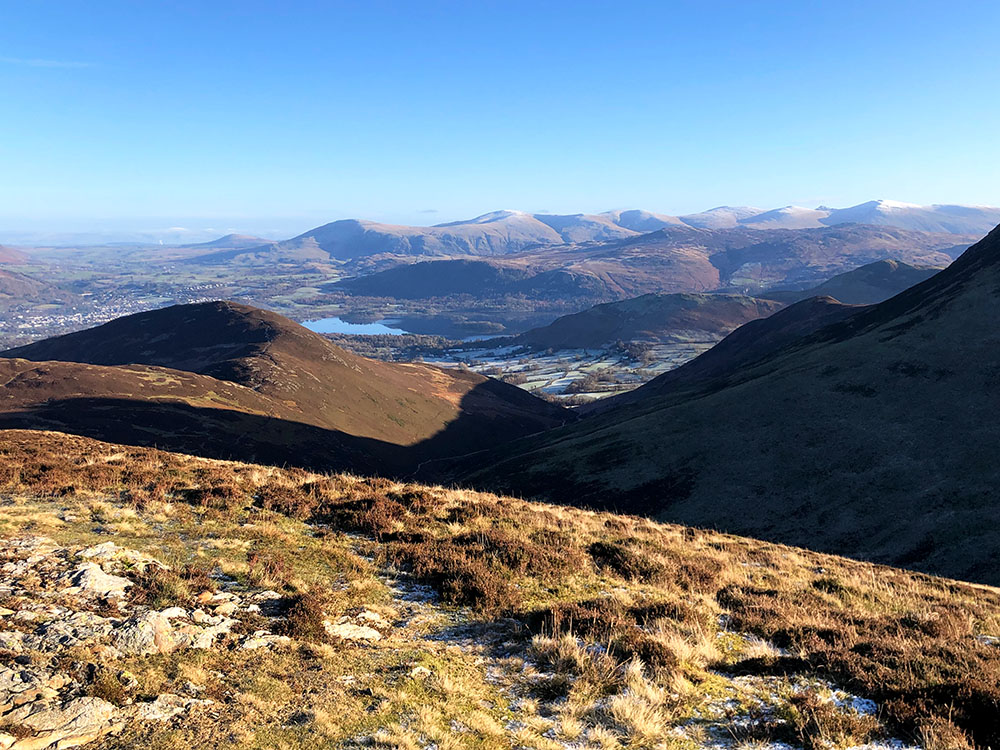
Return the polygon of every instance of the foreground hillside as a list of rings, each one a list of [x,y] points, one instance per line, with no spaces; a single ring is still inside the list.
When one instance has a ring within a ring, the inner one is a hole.
[[[277,314],[228,301],[175,306],[120,318],[99,327],[46,340],[0,353],[7,378],[0,399],[0,425],[53,428],[127,443],[167,447],[219,457],[355,470],[410,471],[422,461],[456,455],[563,423],[571,415],[515,387],[472,373],[423,365],[378,362],[346,352],[319,335]]]
[[[737,361],[736,367],[664,392],[656,379],[628,396],[628,404],[572,426],[519,442],[470,466],[466,478],[491,488],[607,508],[615,508],[878,560],[969,579],[999,582],[995,561],[1000,551],[1000,508],[994,493],[1000,477],[993,456],[1000,439],[996,374],[1000,369],[996,292],[1000,285],[1000,230],[995,230],[946,269],[909,290],[767,354],[757,362]]]
[[[707,531],[443,488],[205,460],[51,433],[0,431],[0,537],[5,586],[0,627],[0,739],[11,748],[68,747],[99,739],[101,747],[443,747],[508,748],[732,747],[763,742],[803,748],[892,747],[957,748],[1000,744],[1000,591]]]

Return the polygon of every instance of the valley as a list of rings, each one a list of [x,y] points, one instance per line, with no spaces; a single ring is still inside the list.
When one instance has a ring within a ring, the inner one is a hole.
[[[774,750],[965,750],[996,742],[1000,630],[987,485],[993,480],[983,452],[940,450],[945,410],[965,413],[964,431],[988,447],[996,438],[968,400],[989,403],[993,348],[988,313],[998,255],[996,231],[963,252],[965,237],[852,225],[788,230],[672,227],[623,239],[525,249],[473,258],[346,260],[320,257],[316,241],[254,247],[244,238],[223,238],[211,248],[76,249],[12,255],[12,274],[41,277],[64,296],[35,301],[45,288],[13,278],[25,294],[2,320],[8,349],[0,353],[0,556],[10,574],[0,588],[0,741],[10,750],[42,747],[227,746],[412,747],[735,750],[751,743]],[[948,364],[953,353],[971,365],[960,374]],[[73,583],[61,594],[45,580]]]

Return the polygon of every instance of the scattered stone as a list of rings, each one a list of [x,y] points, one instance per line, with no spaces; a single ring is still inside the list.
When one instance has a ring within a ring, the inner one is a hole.
[[[185,697],[173,694],[161,694],[154,701],[138,704],[134,707],[135,718],[148,721],[166,721],[184,712],[190,708],[196,706],[210,705],[214,701]]]
[[[244,640],[240,646],[241,650],[256,650],[262,648],[267,648],[286,645],[291,642],[291,638],[287,636],[274,635],[266,631],[260,630],[255,632],[250,636]]]
[[[109,563],[118,562],[143,570],[151,564],[163,569],[169,569],[169,567],[155,559],[142,554],[134,550],[119,547],[111,541],[93,546],[77,553],[78,557],[100,563],[105,562]]]
[[[19,652],[23,650],[25,633],[18,631],[0,631],[0,648],[8,651]]]
[[[128,690],[133,690],[138,687],[139,683],[138,679],[130,672],[126,670],[123,670],[118,673],[117,678],[122,685]]]
[[[4,714],[20,706],[40,700],[48,700],[58,697],[60,689],[71,681],[67,676],[35,668],[27,668],[14,669],[7,667],[0,667],[0,714]]]
[[[184,693],[193,697],[198,695],[203,692],[203,688],[189,680],[184,682],[181,688]]]
[[[160,614],[168,619],[185,618],[188,616],[187,610],[181,607],[175,606],[173,607],[169,607],[160,611]]]
[[[199,632],[193,634],[189,644],[191,648],[200,649],[207,649],[212,647],[216,639],[221,636],[230,633],[237,620],[223,617],[219,619],[220,621],[209,627],[202,628]]]

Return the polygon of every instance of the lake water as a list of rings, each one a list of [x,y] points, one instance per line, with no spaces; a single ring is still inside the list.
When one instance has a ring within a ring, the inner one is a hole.
[[[307,321],[302,324],[310,330],[319,333],[332,333],[366,335],[388,334],[397,335],[408,333],[403,329],[391,327],[385,323],[395,324],[397,321],[390,320],[364,324],[357,324],[348,322],[336,317],[331,317],[311,321]]]

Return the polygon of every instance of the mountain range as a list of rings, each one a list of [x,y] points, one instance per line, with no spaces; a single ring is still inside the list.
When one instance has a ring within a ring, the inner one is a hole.
[[[891,258],[913,266],[945,266],[979,237],[941,233],[930,233],[864,225],[844,225],[814,229],[788,230],[759,230],[740,228],[707,230],[673,226],[630,238],[583,246],[573,245],[546,246],[494,258],[452,258],[402,265],[328,285],[327,289],[357,296],[403,299],[427,299],[471,295],[481,299],[513,294],[531,300],[565,299],[577,304],[626,299],[650,293],[694,293],[718,290],[751,295],[767,289],[808,288],[862,265]]]
[[[696,214],[673,216],[641,210],[619,210],[596,214],[554,215],[507,210],[495,211],[471,219],[424,227],[393,225],[357,219],[345,219],[322,225],[285,241],[212,252],[198,258],[198,262],[216,264],[239,258],[244,262],[326,260],[355,261],[364,257],[384,255],[423,257],[455,255],[498,256],[542,246],[573,245],[624,239],[672,227],[682,227],[709,230],[742,228],[753,229],[807,229],[860,223],[922,232],[983,235],[1000,222],[1000,208],[979,206],[937,205],[923,206],[879,199],[843,209],[788,207],[770,210],[723,206]]]

